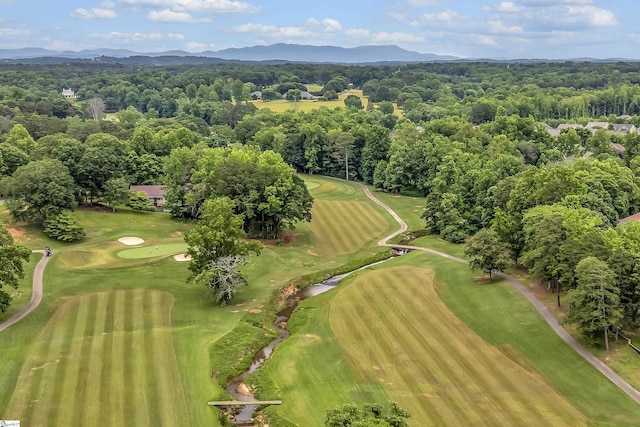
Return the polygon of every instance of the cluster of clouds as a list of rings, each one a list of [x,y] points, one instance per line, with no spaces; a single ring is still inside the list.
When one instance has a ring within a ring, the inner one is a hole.
[[[197,52],[214,46],[208,39],[214,31],[229,45],[247,45],[286,42],[317,44],[359,45],[368,44],[397,44],[414,50],[472,56],[477,52],[504,52],[512,55],[545,45],[549,46],[576,45],[590,41],[607,40],[607,32],[620,25],[616,14],[605,6],[597,6],[594,0],[487,0],[479,3],[459,0],[377,0],[377,6],[358,12],[360,19],[353,21],[351,16],[357,8],[367,7],[364,0],[357,5],[326,2],[324,9],[335,16],[322,18],[311,17],[290,23],[286,22],[288,6],[259,0],[107,0],[67,12],[67,17],[76,21],[98,21],[115,23],[121,31],[96,32],[103,28],[97,25],[87,38],[94,41],[107,40],[114,44],[131,45],[152,44],[159,41],[181,42],[181,48]],[[18,28],[3,27],[0,18],[0,38],[26,39],[33,35],[29,26]],[[146,21],[133,32],[125,32],[132,26],[119,24],[141,21]],[[18,3],[22,0],[0,0],[0,4]]]

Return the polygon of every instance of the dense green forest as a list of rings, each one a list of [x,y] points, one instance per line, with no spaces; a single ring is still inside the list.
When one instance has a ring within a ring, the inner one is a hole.
[[[103,202],[111,206],[126,201],[128,184],[166,184],[174,217],[197,218],[204,200],[224,196],[233,199],[235,213],[244,215],[244,229],[250,236],[278,238],[283,229],[310,218],[312,200],[295,172],[327,175],[365,181],[384,191],[426,196],[424,216],[426,230],[458,244],[482,229],[491,229],[513,258],[550,283],[552,290],[580,290],[588,285],[588,267],[603,269],[611,278],[614,295],[606,322],[584,332],[594,338],[609,328],[635,325],[640,299],[640,229],[635,225],[619,226],[619,220],[640,211],[640,133],[640,66],[635,63],[474,63],[454,62],[379,66],[310,65],[306,64],[137,68],[106,64],[0,66],[0,178],[0,188],[14,217],[41,223],[81,203]],[[322,102],[350,88],[361,89],[369,104],[334,109],[322,108]],[[319,108],[304,113],[295,109],[296,95],[310,88],[317,104]],[[255,104],[289,96],[293,108],[282,113],[256,108]],[[60,93],[63,88],[75,89],[78,99],[65,99]],[[549,131],[562,123],[573,124],[560,131]],[[252,93],[260,89],[263,100],[252,100]],[[628,124],[620,131],[615,131],[615,124]],[[599,120],[600,126],[583,126]]]

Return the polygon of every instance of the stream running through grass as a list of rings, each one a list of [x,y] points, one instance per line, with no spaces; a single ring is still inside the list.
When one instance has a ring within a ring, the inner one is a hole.
[[[256,399],[245,383],[247,376],[261,368],[266,361],[271,357],[277,345],[289,337],[289,331],[283,326],[290,318],[295,309],[301,301],[326,292],[337,286],[342,279],[354,273],[380,264],[390,260],[392,257],[384,260],[371,263],[359,268],[346,273],[334,276],[322,282],[308,286],[287,299],[287,307],[278,313],[273,325],[278,333],[278,337],[272,341],[266,346],[259,350],[254,357],[250,367],[239,375],[231,378],[228,380],[226,389],[227,393],[237,400],[244,401],[255,401]],[[246,405],[241,410],[232,420],[235,425],[242,426],[254,426],[253,418],[257,409],[257,405]]]

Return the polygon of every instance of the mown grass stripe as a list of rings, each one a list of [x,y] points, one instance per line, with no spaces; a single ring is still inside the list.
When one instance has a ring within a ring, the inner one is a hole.
[[[63,342],[62,341],[56,362],[58,366],[57,374],[54,383],[53,393],[52,410],[48,417],[50,425],[55,425],[61,412],[63,406],[67,404],[63,399],[64,387],[64,382],[68,375],[71,368],[70,356],[75,334],[75,330],[80,312],[76,304],[72,304],[72,309],[65,304],[60,310],[66,310],[66,314],[62,327],[65,331]]]
[[[368,202],[360,201],[317,200],[314,206],[311,228],[317,243],[317,250],[324,255],[341,255],[350,253],[360,248],[368,242],[378,237],[389,228],[389,224]]]
[[[418,396],[425,394],[435,394],[439,398],[429,401],[434,411],[440,419],[434,420],[435,424],[454,421],[461,425],[470,424],[469,412],[457,411],[462,395],[443,392],[442,384],[446,382],[446,378],[456,373],[433,369],[437,362],[436,358],[432,359],[426,378],[421,377],[419,373],[423,365],[429,365],[428,360],[419,364],[408,355],[420,355],[424,358],[432,356],[424,353],[424,349],[419,347],[414,341],[405,342],[399,335],[402,331],[398,329],[398,324],[385,316],[389,313],[380,304],[384,299],[372,289],[374,284],[370,283],[353,289],[361,291],[354,301],[368,301],[369,309],[363,312],[360,328],[369,328],[371,333],[366,342],[378,342],[381,347],[380,354],[382,358],[380,362],[383,367],[389,371],[393,383],[389,388],[393,390],[413,390],[403,397],[411,411],[418,419],[432,418],[432,412],[423,410],[426,405]],[[390,307],[397,307],[392,300],[386,299]],[[399,387],[395,385],[401,378],[402,382]],[[435,378],[435,382],[428,381]]]
[[[16,386],[16,392],[12,396],[8,410],[29,425],[46,426],[72,425],[82,426],[105,425],[161,425],[178,422],[185,424],[189,417],[171,332],[171,312],[174,298],[168,293],[152,290],[131,290],[103,292],[72,297],[60,306],[40,334]],[[13,408],[22,408],[19,413]]]
[[[126,385],[125,377],[130,374],[127,370],[129,364],[125,352],[125,335],[124,328],[126,305],[125,300],[127,292],[123,290],[113,292],[114,298],[112,335],[113,337],[111,344],[111,365],[107,375],[111,380],[112,387],[110,389],[108,400],[108,408],[110,425],[117,426],[125,425],[125,404],[123,396]]]
[[[136,411],[135,390],[140,384],[136,375],[136,364],[133,352],[134,344],[133,319],[133,309],[134,305],[133,294],[131,291],[123,291],[123,316],[122,323],[123,345],[120,350],[119,359],[124,361],[123,372],[124,377],[123,398],[124,405],[123,412],[129,415],[129,422],[138,422],[138,417]]]
[[[152,425],[160,425],[162,421],[167,419],[168,413],[166,406],[172,404],[170,400],[168,402],[163,399],[171,395],[165,382],[165,370],[170,368],[162,365],[160,360],[163,350],[157,343],[158,333],[153,328],[157,314],[157,300],[158,292],[152,292],[144,296],[145,304],[145,326],[144,357],[147,361],[146,365],[147,381],[145,389],[147,393],[147,400],[154,403],[147,408],[149,414],[149,418]]]
[[[111,402],[115,390],[123,386],[117,383],[116,378],[112,375],[113,367],[117,360],[114,360],[112,351],[114,340],[115,305],[116,296],[116,292],[105,292],[106,303],[103,331],[103,357],[100,376],[102,380],[99,396],[99,418],[104,425],[113,425],[111,407]]]
[[[434,424],[479,425],[554,425],[563,424],[580,418],[571,405],[543,380],[534,373],[529,373],[494,347],[489,346],[449,312],[433,290],[433,277],[426,277],[423,270],[388,268],[371,275],[355,276],[354,282],[341,289],[330,308],[330,323],[338,339],[363,378],[383,377],[385,385],[392,395],[422,420],[432,420]],[[433,412],[443,417],[435,421]],[[377,364],[380,371],[373,370],[372,364]]]
[[[35,405],[40,400],[41,387],[43,379],[42,372],[42,368],[47,362],[46,356],[50,351],[53,341],[51,337],[55,329],[53,324],[46,324],[38,336],[31,353],[31,357],[23,364],[17,384],[8,407],[8,412],[12,414],[17,414],[16,418],[23,419],[27,422],[31,422],[35,409]],[[58,311],[52,316],[57,319],[60,317],[62,312]]]
[[[366,351],[368,358],[363,355],[352,354],[350,358],[353,364],[359,365],[357,369],[359,376],[365,381],[379,381],[380,376],[393,379],[394,383],[399,377],[395,369],[389,369],[386,353],[387,349],[383,347],[383,342],[372,322],[367,319],[366,313],[360,314],[354,311],[339,309],[333,312],[334,304],[332,308],[332,315],[337,317],[343,324],[334,330],[339,339],[351,340],[358,343],[365,342],[369,344],[361,351]],[[444,425],[444,418],[431,400],[427,400],[420,408],[420,413],[413,412],[413,416],[421,419],[425,424]],[[428,387],[430,391],[435,392],[432,385],[436,383],[436,378],[432,376],[422,383],[420,387]],[[419,391],[414,389],[411,393],[416,393]],[[375,373],[376,368],[381,370]],[[406,399],[402,399],[405,405]]]
[[[360,311],[361,307],[351,302],[344,304],[342,299],[361,298],[368,298],[365,288],[354,291],[350,285],[348,295],[339,294],[331,307],[331,313],[332,325],[339,340],[348,340],[355,343],[367,343],[358,350],[352,348],[348,350],[351,354],[351,360],[358,365],[359,372],[366,380],[382,382],[381,377],[387,382],[390,378],[395,383],[401,381],[406,384],[406,379],[401,377],[402,372],[397,371],[388,361],[389,353],[393,351],[389,347],[391,340],[381,334],[388,332],[378,329],[378,317],[374,306],[372,310]],[[445,419],[430,401],[424,407],[422,413],[414,413],[414,417],[420,417],[425,423],[429,421],[436,425],[442,425]],[[435,382],[435,378],[431,377],[419,385],[423,387],[427,387],[433,392],[432,386]],[[397,359],[396,363],[403,363]],[[419,391],[414,389],[413,394]],[[337,303],[338,299],[341,303]]]
[[[407,312],[415,313],[417,308],[410,305],[420,300],[420,292],[414,288],[391,289],[382,285],[393,278],[384,275],[376,280],[369,290],[381,301],[388,301],[390,306],[401,307],[403,303],[407,305],[400,310],[386,310],[382,307],[379,311],[381,328],[389,330],[395,340],[392,344],[403,346],[410,355],[421,355],[421,364],[411,359],[403,363],[411,367],[416,379],[420,379],[420,372],[424,365],[440,374],[437,384],[442,402],[441,410],[449,410],[448,422],[454,421],[462,426],[487,421],[485,410],[481,408],[478,401],[484,390],[489,390],[492,385],[479,382],[466,367],[463,360],[446,336],[442,336],[442,326],[434,328],[427,321],[433,318],[440,318],[438,313],[434,313],[430,308],[428,316],[420,316],[419,329],[415,317],[412,322],[403,315]],[[508,425],[508,421],[500,417],[492,421],[494,425]],[[498,412],[503,408],[491,401],[490,410]],[[402,325],[399,331],[394,328]],[[408,295],[404,293],[410,289]]]
[[[94,327],[95,327],[96,311],[98,297],[94,294],[86,295],[86,301],[80,302],[89,306],[89,310],[85,325],[83,334],[81,335],[82,347],[79,353],[79,369],[78,373],[77,384],[74,401],[73,419],[71,425],[84,426],[85,412],[87,408],[85,401],[88,389],[88,378],[91,367],[91,339]]]
[[[131,357],[133,360],[133,380],[130,384],[130,388],[127,391],[132,402],[131,409],[134,416],[132,421],[136,425],[152,425],[150,421],[150,413],[155,412],[155,407],[151,408],[147,399],[147,392],[148,382],[153,381],[153,377],[147,376],[147,370],[150,360],[145,358],[146,338],[148,331],[145,330],[145,311],[144,296],[141,290],[131,290],[132,298],[132,328],[133,326],[131,345],[127,350],[124,357]]]
[[[96,301],[95,314],[93,321],[93,329],[90,336],[85,339],[89,342],[89,354],[88,358],[89,362],[86,378],[86,391],[83,399],[85,408],[82,419],[82,425],[87,426],[91,426],[100,424],[101,389],[104,385],[101,376],[104,359],[105,349],[104,345],[105,339],[104,330],[106,319],[106,310],[108,293],[103,292],[93,295]]]
[[[448,322],[448,329],[441,333],[442,338],[452,345],[451,350],[461,355],[459,359],[465,371],[470,372],[477,380],[483,390],[490,390],[490,397],[505,413],[510,414],[516,413],[520,414],[519,421],[534,422],[539,425],[557,425],[558,421],[564,417],[566,403],[562,404],[565,398],[542,399],[546,401],[543,409],[529,400],[526,396],[533,394],[539,395],[549,389],[547,383],[540,387],[540,378],[525,371],[520,366],[505,358],[503,354],[493,347],[487,348],[486,344],[480,337],[469,333],[468,327],[455,318]],[[433,314],[430,319],[452,317],[447,309],[437,296],[431,280],[425,288],[424,297],[433,301],[432,308],[429,312]],[[409,310],[419,310],[418,300],[410,297],[409,292],[404,292],[402,298],[406,300]],[[564,408],[558,411],[558,404]],[[501,420],[509,420],[505,415]],[[467,337],[463,340],[459,339],[463,336]]]
[[[65,328],[54,328],[48,336],[42,338],[49,341],[46,353],[42,355],[42,360],[43,364],[35,369],[34,373],[39,379],[36,391],[36,395],[31,399],[28,411],[25,418],[34,425],[48,425],[50,413],[52,409],[53,400],[54,382],[57,376],[59,365],[55,360],[59,359],[61,348],[64,344]],[[67,313],[63,312],[59,317],[62,321],[67,316]]]
[[[530,422],[538,419],[540,415],[523,403],[528,392],[535,392],[529,386],[520,394],[514,389],[513,381],[522,382],[527,379],[525,374],[503,358],[501,354],[494,349],[485,345],[480,348],[478,336],[469,333],[459,321],[453,317],[439,300],[433,291],[432,280],[428,280],[421,292],[415,289],[411,291],[406,288],[389,290],[381,285],[378,289],[383,293],[382,298],[396,297],[405,302],[406,309],[399,313],[399,322],[407,325],[407,330],[414,334],[420,334],[426,329],[436,337],[435,341],[440,344],[434,347],[441,352],[438,359],[445,370],[449,364],[454,371],[466,373],[477,388],[473,393],[479,393],[480,398],[474,403],[489,407],[490,414],[501,414],[500,418],[494,416],[494,422],[509,426],[515,423]],[[425,325],[429,328],[418,328],[406,318],[406,313],[420,310],[421,300],[431,300],[429,316],[423,316],[421,325]],[[505,368],[515,372],[511,379],[506,377],[501,373]],[[442,319],[446,319],[447,329],[442,328]],[[455,355],[455,365],[450,356],[447,361],[447,356]],[[465,336],[464,340],[459,338]]]
[[[77,297],[65,304],[64,309],[77,311],[77,315],[74,320],[73,325],[73,339],[70,344],[68,354],[64,359],[64,363],[66,366],[62,390],[62,395],[64,403],[60,408],[57,419],[56,424],[62,426],[72,425],[72,422],[75,418],[76,393],[78,386],[80,366],[80,358],[84,341],[83,337],[89,315],[90,305],[87,297]]]

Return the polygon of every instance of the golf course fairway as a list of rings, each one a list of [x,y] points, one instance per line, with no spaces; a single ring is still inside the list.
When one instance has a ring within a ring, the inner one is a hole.
[[[25,426],[59,425],[64,426],[131,425],[181,425],[188,417],[184,394],[176,360],[171,333],[171,313],[174,298],[168,293],[156,290],[134,289],[83,294],[67,299],[42,329],[20,373],[17,385],[4,416],[10,419],[20,419]]]
[[[587,425],[587,420],[571,403],[554,389],[543,375],[530,367],[526,369],[486,342],[451,313],[434,291],[434,272],[426,268],[403,266],[381,269],[358,277],[335,298],[331,306],[330,325],[351,366],[357,381],[377,381],[381,383],[393,401],[401,402],[401,406],[412,414],[413,425],[536,425],[540,426]]]

